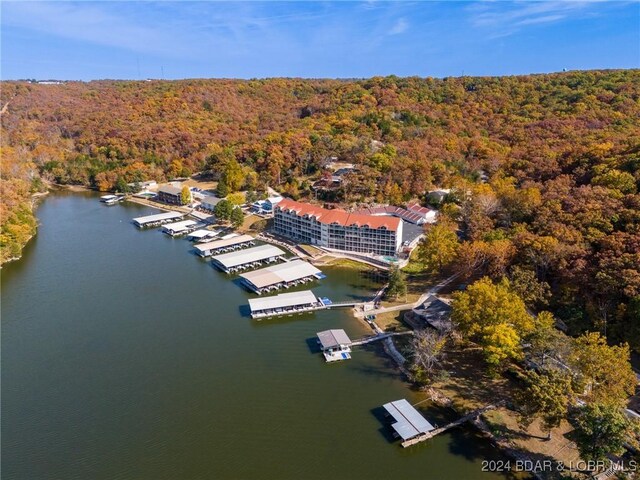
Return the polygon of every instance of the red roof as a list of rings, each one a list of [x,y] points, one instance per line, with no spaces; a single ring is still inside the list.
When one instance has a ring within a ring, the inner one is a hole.
[[[329,210],[315,205],[299,202],[286,198],[277,204],[277,209],[293,211],[300,216],[308,215],[314,217],[319,223],[326,224],[336,223],[343,226],[362,226],[366,225],[371,229],[383,228],[394,231],[398,231],[401,221],[399,218],[384,216],[376,216],[357,213],[350,213],[340,209]]]
[[[426,215],[432,212],[433,210],[427,207],[424,207],[417,203],[411,203],[407,205],[407,209],[413,212],[420,213],[418,214]]]

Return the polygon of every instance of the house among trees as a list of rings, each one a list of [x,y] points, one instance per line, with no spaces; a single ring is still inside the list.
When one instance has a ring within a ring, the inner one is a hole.
[[[182,188],[182,184],[177,184],[169,184],[160,186],[158,190],[157,200],[168,204],[179,205],[184,205],[189,203],[191,198],[189,193],[189,201],[185,202],[183,201]]]
[[[452,325],[450,319],[452,307],[434,295],[430,295],[422,304],[412,310],[414,320],[417,320],[418,325],[413,325],[417,328],[423,328],[428,325],[441,332],[445,332],[450,330]]]

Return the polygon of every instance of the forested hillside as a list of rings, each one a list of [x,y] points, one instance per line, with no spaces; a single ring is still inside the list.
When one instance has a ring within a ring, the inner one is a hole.
[[[260,190],[266,183],[296,198],[310,194],[310,182],[320,177],[322,160],[334,155],[359,167],[334,198],[347,203],[376,200],[397,203],[422,196],[431,187],[454,187],[457,192],[442,209],[461,227],[464,240],[455,260],[467,269],[496,278],[507,275],[526,292],[540,292],[529,303],[546,305],[573,330],[600,329],[614,340],[625,339],[639,349],[640,345],[640,70],[575,72],[517,77],[429,79],[388,77],[354,81],[282,79],[262,80],[204,80],[129,82],[109,81],[55,85],[3,82],[1,95],[2,105],[9,104],[2,116],[2,260],[16,256],[34,228],[29,196],[46,182],[81,184],[107,190],[145,179],[163,180],[202,171],[223,177],[231,191],[241,188]]]

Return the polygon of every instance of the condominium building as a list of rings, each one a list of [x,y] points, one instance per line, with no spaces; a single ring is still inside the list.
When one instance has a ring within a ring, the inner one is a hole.
[[[288,199],[284,199],[274,207],[274,229],[276,233],[300,242],[345,251],[390,256],[395,256],[401,245],[402,239],[402,219],[390,216],[379,216],[350,213],[340,209],[329,210],[314,205],[298,202]]]

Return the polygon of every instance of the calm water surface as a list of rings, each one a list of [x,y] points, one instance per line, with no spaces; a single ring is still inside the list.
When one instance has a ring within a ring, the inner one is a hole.
[[[131,217],[154,213],[152,209],[132,204],[105,207],[91,194],[52,194],[37,210],[41,225],[21,260],[2,269],[2,474],[4,479],[323,479],[479,479],[499,477],[481,471],[481,459],[500,458],[496,451],[469,431],[459,430],[407,451],[388,441],[373,410],[392,399],[417,398],[377,350],[356,349],[351,361],[329,366],[308,346],[318,330],[343,327],[352,338],[368,333],[355,319],[341,311],[327,311],[293,319],[254,321],[242,316],[249,294],[203,260],[189,253],[189,241],[169,238],[155,230],[140,231],[130,224]],[[368,295],[378,284],[351,270],[324,269],[329,277],[313,286],[315,292],[337,300]]]

